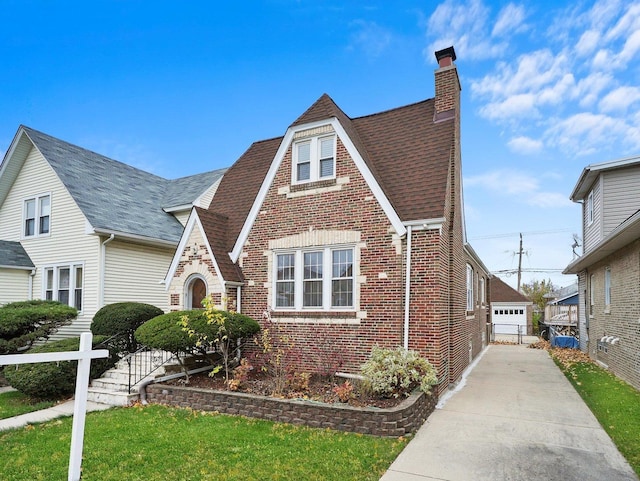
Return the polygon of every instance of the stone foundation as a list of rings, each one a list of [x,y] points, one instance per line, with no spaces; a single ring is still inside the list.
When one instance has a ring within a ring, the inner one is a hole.
[[[421,392],[414,393],[397,406],[389,409],[371,408],[361,408],[338,404],[331,404],[302,400],[281,399],[234,392],[210,390],[198,388],[158,384],[152,384],[146,387],[148,402],[207,411],[215,411],[226,414],[238,415],[300,425],[388,437],[399,437],[416,431],[433,411],[437,403],[437,398],[435,394],[426,395]]]

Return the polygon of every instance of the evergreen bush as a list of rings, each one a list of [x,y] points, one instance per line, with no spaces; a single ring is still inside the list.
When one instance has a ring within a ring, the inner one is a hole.
[[[122,302],[107,305],[98,310],[94,316],[91,326],[91,330],[94,335],[99,335],[111,337],[116,336],[112,343],[122,352],[134,352],[139,349],[139,344],[136,340],[134,334],[136,329],[145,322],[164,313],[160,308],[149,304],[134,302]]]
[[[29,364],[9,365],[5,367],[4,375],[8,383],[13,387],[24,394],[36,399],[50,400],[61,399],[74,393],[77,370],[77,361],[61,361]],[[80,344],[80,338],[70,338],[51,342],[31,349],[27,353],[40,353],[70,351],[78,351]],[[91,361],[90,380],[100,377],[103,373],[114,365],[116,360],[115,353],[111,353],[111,357],[104,359],[94,359]],[[94,348],[105,340],[104,336],[94,336],[92,344]]]
[[[55,301],[31,300],[9,303],[0,308],[0,354],[8,354],[15,353],[24,348],[29,348],[35,341],[47,339],[61,327],[70,324],[77,316],[77,309]]]

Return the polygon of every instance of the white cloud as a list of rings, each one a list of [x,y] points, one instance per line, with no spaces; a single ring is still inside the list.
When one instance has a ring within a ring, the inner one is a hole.
[[[583,108],[587,108],[595,104],[599,97],[602,91],[614,83],[614,78],[610,73],[595,72],[579,80],[576,87],[576,96],[579,100],[579,106]]]
[[[392,40],[392,36],[391,32],[382,27],[375,22],[369,22],[361,20],[357,20],[351,23],[355,30],[351,37],[351,46],[360,48],[369,57],[374,58],[379,56],[387,50],[390,45]]]
[[[503,36],[511,32],[518,31],[523,27],[523,23],[526,15],[524,7],[521,5],[517,5],[510,3],[502,9],[494,26],[491,35],[494,37]]]
[[[470,59],[483,59],[497,57],[506,47],[505,43],[493,43],[488,40],[490,28],[488,24],[490,10],[479,0],[470,0],[466,3],[456,2],[452,0],[444,0],[435,10],[428,20],[427,25],[427,35],[431,38],[435,38],[424,51],[426,59],[433,59],[433,52],[453,45],[461,58]]]
[[[577,55],[581,57],[585,57],[592,54],[595,50],[597,46],[600,39],[600,32],[593,30],[588,30],[582,34],[575,48]]]
[[[570,207],[574,204],[569,200],[567,195],[565,194],[549,192],[538,192],[531,195],[526,198],[526,203],[533,206],[544,208],[555,208]]]
[[[536,177],[521,172],[505,170],[498,170],[480,175],[467,178],[464,179],[464,186],[476,187],[477,186],[495,192],[510,195],[517,195],[534,192],[538,189],[539,183]]]
[[[557,120],[550,126],[546,133],[549,144],[570,155],[588,155],[596,152],[605,146],[616,146],[617,152],[625,145],[629,146],[633,141],[633,130],[624,120],[615,118],[606,115],[583,112],[571,116],[565,119]]]
[[[620,87],[610,92],[605,96],[602,99],[599,103],[599,109],[603,112],[614,112],[612,111],[626,112],[632,104],[640,100],[640,88],[624,86],[625,87]]]
[[[539,113],[535,105],[535,97],[531,94],[517,94],[500,101],[490,103],[481,108],[479,112],[481,116],[491,120],[507,120],[515,118],[527,118],[538,117]]]
[[[524,136],[520,136],[512,139],[507,143],[508,146],[513,152],[521,154],[529,155],[536,154],[542,151],[543,147],[542,141],[534,139]]]

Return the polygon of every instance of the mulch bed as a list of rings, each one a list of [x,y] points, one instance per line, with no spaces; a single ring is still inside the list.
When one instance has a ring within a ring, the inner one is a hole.
[[[288,399],[302,399],[328,403],[340,403],[338,396],[333,390],[335,386],[343,384],[346,380],[339,378],[331,379],[313,375],[309,381],[307,389],[296,389],[289,387],[280,395],[273,395],[273,380],[263,373],[252,371],[248,380],[243,383],[237,391],[255,395]],[[357,381],[349,381],[354,385],[353,396],[346,404],[355,407],[366,407],[391,408],[400,404],[406,398],[402,396],[396,398],[382,398],[374,396],[359,388]],[[184,378],[167,381],[164,384],[176,385],[215,390],[230,391],[225,384],[224,375],[221,371],[212,378],[206,373],[192,375],[187,385]]]

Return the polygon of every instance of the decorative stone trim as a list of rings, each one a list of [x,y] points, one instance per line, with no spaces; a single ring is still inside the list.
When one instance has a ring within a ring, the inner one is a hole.
[[[148,401],[156,403],[205,411],[215,411],[226,414],[238,415],[318,428],[324,428],[387,437],[399,437],[416,431],[434,410],[437,403],[437,396],[434,392],[428,396],[421,392],[415,392],[396,407],[387,409],[373,408],[361,408],[338,404],[331,404],[302,400],[292,400],[266,397],[249,394],[161,384],[152,384],[146,387]]]

